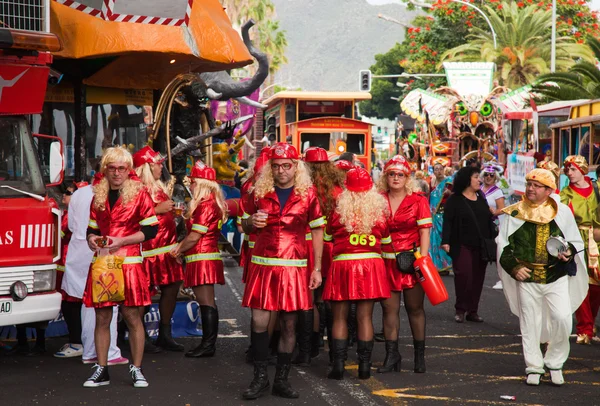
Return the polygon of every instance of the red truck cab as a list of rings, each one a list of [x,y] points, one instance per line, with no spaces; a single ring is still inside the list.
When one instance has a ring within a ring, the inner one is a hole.
[[[55,318],[60,310],[61,296],[56,290],[56,261],[60,256],[60,211],[56,202],[47,195],[47,187],[59,185],[62,181],[64,162],[60,138],[32,134],[29,124],[29,115],[41,112],[50,72],[51,52],[60,50],[60,42],[55,35],[47,33],[8,29],[0,29],[0,326],[46,321]]]

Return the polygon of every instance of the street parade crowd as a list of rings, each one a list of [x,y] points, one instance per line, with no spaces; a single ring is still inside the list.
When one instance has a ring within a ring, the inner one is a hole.
[[[262,149],[243,185],[237,224],[244,237],[240,258],[245,286],[242,305],[251,310],[251,334],[247,358],[253,363],[254,376],[242,397],[253,400],[269,392],[284,398],[299,398],[288,377],[292,364],[308,365],[317,354],[326,329],[330,363],[329,379],[343,380],[348,349],[356,344],[359,379],[369,379],[375,337],[385,342],[386,357],[376,373],[400,372],[402,357],[398,348],[401,299],[407,312],[414,345],[414,373],[425,373],[426,323],[423,274],[416,271],[416,259],[429,256],[440,274],[453,273],[456,296],[454,321],[484,322],[478,310],[487,264],[496,261],[500,280],[496,286],[503,289],[511,311],[519,317],[527,385],[538,385],[547,368],[553,385],[563,385],[562,367],[569,355],[573,312],[576,318],[577,344],[589,344],[595,335],[594,324],[600,305],[600,277],[597,241],[600,237],[599,195],[597,183],[588,177],[588,164],[582,156],[568,156],[562,168],[570,183],[561,191],[557,190],[561,167],[544,160],[526,176],[526,191],[521,201],[508,206],[498,182],[501,166],[471,162],[456,171],[436,164],[425,192],[408,161],[398,154],[383,164],[375,179],[351,157],[331,161],[325,149],[310,147],[300,156],[294,145],[279,143]],[[191,194],[186,208],[172,200],[170,187],[160,180],[163,158],[148,146],[131,155],[124,147],[107,148],[92,184],[77,183],[65,192],[64,202],[70,208],[63,218],[63,252],[57,286],[63,289],[62,311],[69,329],[69,342],[55,356],[62,357],[82,356],[83,362],[93,364],[92,374],[82,385],[92,388],[110,384],[109,365],[128,364],[134,387],[149,386],[142,369],[144,349],[148,347],[142,318],[156,287],[160,287],[160,328],[156,346],[169,351],[185,351],[171,336],[171,320],[180,286],[192,289],[198,302],[203,334],[200,345],[184,354],[188,357],[214,357],[219,323],[214,284],[225,284],[224,267],[218,243],[222,225],[228,219],[228,208],[213,169],[197,161],[185,181]],[[110,255],[120,257],[124,289],[120,300],[103,300],[92,270]],[[123,358],[117,345],[117,308],[128,326],[131,360]],[[374,332],[372,315],[377,301],[383,310],[383,332]],[[183,214],[188,235],[178,240],[176,217]],[[276,351],[276,372],[271,386],[268,367],[272,351]],[[20,328],[19,344],[27,343]],[[43,330],[36,345],[43,347]]]

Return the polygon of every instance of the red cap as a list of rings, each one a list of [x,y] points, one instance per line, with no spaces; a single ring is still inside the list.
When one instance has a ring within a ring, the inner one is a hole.
[[[75,186],[78,188],[76,189],[82,188],[89,185],[90,184],[86,181],[83,181],[75,183]]]
[[[334,162],[334,164],[337,168],[346,172],[350,170],[351,169],[355,168],[355,165],[350,162],[346,160],[338,160]]]
[[[384,167],[384,172],[395,170],[405,173],[410,176],[411,170],[410,166],[408,162],[404,157],[400,155],[396,155],[387,162]]]
[[[273,160],[274,159],[292,159],[296,160],[299,159],[298,153],[296,149],[293,145],[283,142],[279,142],[272,146],[270,152],[269,159]]]
[[[150,163],[161,164],[164,162],[165,158],[161,157],[160,153],[157,152],[148,146],[145,146],[133,155],[133,163],[135,168],[139,167],[146,163]]]
[[[192,178],[198,178],[216,181],[216,172],[213,168],[209,167],[201,161],[198,161],[193,167],[189,176]]]
[[[354,192],[362,192],[370,190],[373,186],[373,181],[371,177],[368,172],[364,169],[359,167],[354,167],[347,172],[345,183],[347,190]]]
[[[304,161],[314,163],[329,162],[327,151],[325,149],[318,147],[309,147],[304,153]]]

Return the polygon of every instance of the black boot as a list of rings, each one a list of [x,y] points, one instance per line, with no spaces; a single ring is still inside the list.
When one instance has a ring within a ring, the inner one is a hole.
[[[425,360],[425,341],[414,340],[414,373],[426,373]]]
[[[348,325],[348,343],[349,341],[348,347],[351,348],[353,347],[355,342],[358,341],[357,334],[357,307],[356,303],[351,303],[347,321]]]
[[[247,390],[243,392],[242,396],[244,399],[251,400],[256,399],[268,392],[270,386],[268,376],[268,361],[260,361],[254,360],[254,377]]]
[[[291,366],[291,353],[278,353],[278,358],[276,370],[272,391],[273,395],[285,398],[294,399],[299,398],[299,393],[293,389],[288,381],[288,377]]]
[[[297,339],[299,351],[292,363],[296,365],[309,366],[311,362],[311,345],[312,331],[314,318],[313,309],[299,312],[298,319],[298,325],[297,329],[298,333]]]
[[[218,334],[218,328],[219,318],[217,309],[209,306],[200,306],[203,334],[201,344],[194,349],[186,353],[185,356],[194,358],[205,357],[213,357],[216,351],[216,342]]]
[[[393,370],[399,373],[401,364],[401,356],[398,350],[398,341],[396,340],[394,341],[385,341],[386,355],[383,366],[377,369],[377,373],[387,373]]]
[[[184,345],[178,343],[172,338],[171,324],[162,324],[162,322],[159,326],[159,334],[155,344],[159,347],[167,351],[180,352],[184,352]]]
[[[325,331],[327,324],[327,316],[326,312],[325,303],[322,302],[317,304],[317,308],[319,315],[319,337],[318,348],[324,348],[324,341]],[[315,351],[314,346],[314,341],[313,344],[313,352]]]
[[[333,357],[332,368],[328,375],[328,379],[342,380],[344,375],[345,368],[344,367],[344,363],[347,357],[348,341],[347,339],[341,340],[333,339],[329,340],[330,346],[330,353]]]
[[[316,358],[319,354],[319,350],[321,339],[321,337],[320,332],[314,332],[313,330],[312,334],[311,343],[311,352],[310,354],[311,358]]]
[[[281,334],[279,330],[274,330],[269,340],[269,352],[270,350],[268,357],[269,365],[276,365],[277,361],[278,348]]]
[[[327,333],[327,337],[329,352],[329,366],[333,365],[334,354],[333,347],[333,332],[332,334],[333,326],[333,314],[330,306],[326,305],[325,309],[326,319]]]
[[[358,375],[359,379],[370,379],[371,361],[371,356],[373,348],[374,342],[373,340],[369,341],[365,341],[357,340],[358,346],[357,351],[359,364],[358,369]]]
[[[158,347],[152,340],[149,336],[145,328],[144,327],[145,337],[144,353],[149,354],[154,354],[162,352],[162,348]]]

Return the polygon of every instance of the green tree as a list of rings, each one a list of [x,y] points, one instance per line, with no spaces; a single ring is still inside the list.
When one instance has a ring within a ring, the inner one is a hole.
[[[600,99],[600,72],[595,63],[591,63],[586,61],[580,61],[567,72],[562,72],[552,73],[541,76],[533,88],[534,93],[538,94],[538,100],[545,102],[564,100],[589,99]],[[593,51],[597,61],[600,61],[600,41],[596,38],[592,37],[588,37],[587,42],[589,46]]]
[[[497,78],[500,84],[512,88],[517,88],[533,82],[539,75],[550,72],[550,62],[551,36],[552,15],[550,10],[540,10],[537,5],[519,7],[516,2],[502,3],[495,9],[486,4],[485,8],[486,12],[496,33],[498,46],[494,47],[493,37],[490,28],[472,27],[470,33],[467,37],[468,42],[446,51],[442,56],[442,60],[474,62],[478,61],[495,62],[498,70]],[[575,64],[576,59],[593,60],[593,53],[585,44],[577,43],[573,37],[565,35],[567,28],[558,29],[556,44],[556,62],[557,70],[566,70]]]

